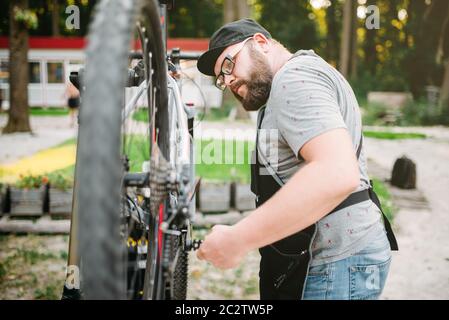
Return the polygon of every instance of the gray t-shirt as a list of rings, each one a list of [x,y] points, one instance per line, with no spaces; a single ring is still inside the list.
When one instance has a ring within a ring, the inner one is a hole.
[[[355,153],[358,148],[361,136],[361,117],[358,103],[351,87],[340,73],[312,51],[300,50],[277,72],[273,80],[271,92],[267,104],[259,135],[259,147],[263,158],[267,159],[276,172],[285,183],[299,170],[305,165],[304,159],[298,158],[299,150],[310,140],[328,131],[339,128],[346,128],[351,135]],[[380,211],[372,201],[365,201],[334,213],[317,222],[317,233],[312,245],[312,266],[328,263],[346,258],[364,248],[378,232],[384,232]],[[356,192],[367,189],[369,185],[366,157],[363,147],[359,159],[359,167],[361,174],[360,184]]]

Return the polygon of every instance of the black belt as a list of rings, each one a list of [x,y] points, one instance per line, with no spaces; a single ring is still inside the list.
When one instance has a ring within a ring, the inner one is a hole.
[[[333,210],[327,215],[329,215],[336,212],[344,209],[353,205],[370,200],[370,196],[369,189],[365,189],[367,190],[360,191],[352,194],[341,203]]]

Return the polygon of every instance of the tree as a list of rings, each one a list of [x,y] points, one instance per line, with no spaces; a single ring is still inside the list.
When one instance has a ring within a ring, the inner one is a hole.
[[[441,36],[440,45],[441,50],[445,64],[445,73],[441,89],[441,103],[442,107],[446,109],[447,113],[449,110],[449,8],[448,12]]]
[[[60,21],[60,11],[59,0],[51,0],[51,5],[52,11],[51,9],[52,15],[52,35],[56,37],[59,36],[60,36],[60,29],[59,25]]]
[[[357,0],[345,0],[343,12],[343,18],[342,43],[340,49],[340,71],[344,77],[347,77],[355,75],[356,67],[355,62],[356,56],[357,50],[356,52],[357,36],[356,29],[357,17],[356,13],[357,5]]]
[[[9,10],[10,24],[9,47],[9,77],[10,99],[10,104],[8,121],[6,127],[3,129],[3,133],[24,132],[31,132],[29,120],[28,95],[28,82],[29,78],[28,55],[28,30],[31,26],[33,18],[28,9],[28,0],[15,0],[10,2]]]
[[[336,66],[338,63],[339,59],[340,37],[341,23],[339,15],[341,15],[341,6],[339,1],[334,0],[326,10],[326,14],[325,18],[327,30],[326,37],[327,39],[324,52],[326,59],[331,63]]]
[[[228,23],[237,20],[250,17],[250,8],[246,0],[224,0],[224,23]]]
[[[224,0],[223,14],[224,22],[225,24],[230,22],[244,18],[250,17],[250,8],[246,0]],[[231,93],[229,89],[224,92],[224,101],[232,101],[236,108],[236,119],[242,120],[243,119],[249,119],[249,115],[237,100]]]
[[[316,19],[309,1],[299,0],[280,1],[276,0],[258,0],[254,2],[260,9],[260,17],[259,22],[270,32],[272,36],[286,46],[290,51],[295,52],[300,49],[314,49],[319,47],[319,37],[317,27]]]
[[[174,10],[170,11],[168,17],[168,31],[170,37],[207,38],[211,36],[223,23],[223,0],[177,0],[175,4]]]
[[[438,78],[439,69],[436,58],[440,41],[441,31],[447,16],[449,5],[449,1],[445,0],[433,0],[424,13],[422,23],[419,27],[419,31],[416,37],[416,44],[409,62],[410,71],[410,84],[412,93],[416,99],[423,96],[425,87],[427,85],[439,83]]]
[[[376,72],[376,66],[378,62],[377,54],[376,49],[376,35],[378,30],[372,28],[370,29],[366,28],[365,31],[366,32],[365,39],[363,47],[364,57],[364,67],[366,71],[370,76],[374,76]],[[368,0],[366,6],[375,5],[375,0]]]

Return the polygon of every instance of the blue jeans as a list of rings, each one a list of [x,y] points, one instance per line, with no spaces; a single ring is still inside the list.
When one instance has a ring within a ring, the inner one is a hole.
[[[345,259],[338,261],[309,268],[309,272],[306,280],[303,298],[305,300],[376,300],[380,297],[386,281],[391,261],[391,252],[388,240],[384,233],[380,233],[365,249]]]

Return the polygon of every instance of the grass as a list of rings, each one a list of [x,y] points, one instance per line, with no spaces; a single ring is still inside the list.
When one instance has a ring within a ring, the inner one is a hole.
[[[205,180],[228,181],[236,181],[244,183],[248,183],[250,180],[250,151],[254,149],[254,143],[247,141],[235,141],[213,140],[196,140],[196,174]]]
[[[133,113],[133,114],[132,118],[137,121],[144,122],[148,122],[149,118],[148,109],[146,108],[141,108],[137,110]]]
[[[393,140],[414,139],[426,139],[427,135],[419,133],[400,133],[388,132],[368,131],[364,131],[364,136],[370,138],[389,140]]]
[[[64,146],[71,145],[75,145],[77,140],[76,138],[71,138],[54,147],[53,148],[63,147]]]
[[[65,268],[67,261],[67,254],[68,244],[67,237],[59,236],[39,236],[33,235],[19,236],[9,235],[0,237],[0,244],[2,248],[0,252],[0,299],[59,299],[64,281],[65,277]]]
[[[389,192],[387,187],[384,183],[377,179],[373,179],[373,186],[374,190],[378,196],[380,201],[382,205],[382,208],[387,218],[391,221],[393,221],[395,212],[396,210],[392,202],[392,198],[390,193]]]
[[[34,107],[30,107],[29,109],[31,117],[32,116],[66,116],[69,114],[69,110],[66,108],[50,108]]]
[[[254,143],[246,141],[203,140],[196,140],[196,174],[205,180],[222,181],[237,181],[247,183],[250,181],[250,157],[249,153],[254,147]],[[127,136],[129,148],[127,153],[132,161],[130,161],[130,172],[137,172],[141,170],[142,163],[149,159],[148,147],[144,136],[137,135]],[[75,165],[72,165],[66,168],[52,172],[49,176],[60,174],[67,178],[73,177]],[[66,144],[75,144],[76,140],[72,139],[63,143]],[[232,161],[228,164],[221,164],[226,162],[227,158]]]
[[[226,104],[222,107],[216,108],[207,108],[205,114],[201,109],[197,117],[197,119],[201,119],[207,121],[215,122],[218,121],[222,121],[228,119],[229,116],[232,108],[232,106],[228,104]]]

